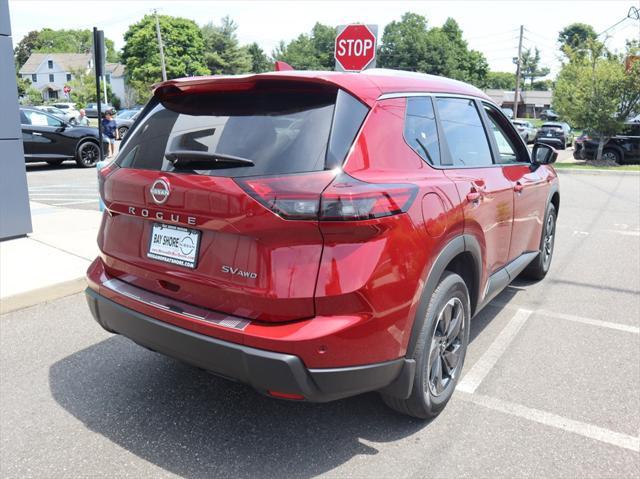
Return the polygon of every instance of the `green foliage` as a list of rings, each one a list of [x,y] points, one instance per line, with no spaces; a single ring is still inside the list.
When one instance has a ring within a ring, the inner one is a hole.
[[[592,26],[584,23],[574,23],[569,25],[559,32],[558,41],[562,51],[568,50],[574,52],[585,52],[588,48],[587,46],[590,41],[596,41],[597,35]]]
[[[280,44],[273,53],[274,59],[286,62],[295,69],[304,70],[333,70],[335,66],[334,52],[335,46],[336,28],[316,22],[310,34],[302,34],[287,44],[280,42]]]
[[[547,76],[550,72],[549,67],[540,67],[540,52],[536,46],[533,52],[529,49],[525,49],[522,54],[521,65],[521,74],[526,84],[526,78],[530,79],[530,88],[533,89],[533,85],[536,78]]]
[[[510,90],[514,89],[515,85],[515,73],[507,72],[497,72],[489,71],[486,78],[483,86],[484,88],[497,89]]]
[[[463,38],[462,31],[455,20],[448,18],[442,26],[429,29],[425,17],[416,13],[406,12],[399,21],[394,21],[386,26],[383,33],[379,56],[379,65],[382,67],[421,72],[449,77],[481,86],[486,84],[488,72],[488,64],[483,54],[477,51],[469,49],[467,43]]]
[[[26,79],[20,78],[18,75],[17,80],[17,85],[18,95],[20,96],[24,96],[31,87],[32,83],[30,79],[24,78]]]
[[[70,97],[69,101],[76,103],[76,108],[84,108],[89,103],[96,102],[96,89],[95,76],[93,72],[88,73],[83,70],[77,70],[73,72],[73,78],[68,84],[71,88]],[[113,93],[110,84],[107,84],[107,101],[117,109],[120,107],[120,101]],[[101,89],[101,101],[105,103],[102,93]]]
[[[211,73],[232,75],[249,72],[252,68],[252,57],[246,49],[240,47],[236,36],[237,24],[227,16],[225,16],[218,27],[211,22],[202,27],[202,35],[204,39],[204,62]]]
[[[602,43],[592,40],[588,40],[584,50],[580,53],[569,51],[569,62],[565,64],[559,74],[554,91],[553,103],[556,111],[565,119],[576,126],[588,129],[596,136],[600,138],[600,147],[596,158],[600,159],[602,147],[608,138],[620,131],[625,119],[640,108],[640,62],[636,62],[630,71],[625,71],[624,58],[629,54],[637,53],[637,45],[628,45],[626,55],[614,55],[606,51]]]
[[[555,83],[551,80],[547,79],[548,80],[543,80],[535,81],[531,84],[529,88],[535,91],[548,91],[553,90],[554,84]]]
[[[125,64],[127,79],[139,96],[139,101],[146,101],[150,96],[150,89],[151,85],[162,80],[160,55],[156,31],[156,21],[154,15],[146,15],[138,22],[131,25],[125,34],[125,46],[122,53],[122,60]],[[167,78],[171,79],[185,76],[202,75],[210,73],[202,60],[204,56],[204,41],[200,29],[194,21],[182,18],[162,15],[158,16],[164,48]]]
[[[251,71],[255,73],[260,73],[269,71],[273,70],[273,66],[271,61],[257,43],[255,42],[245,47],[246,51],[250,55],[251,59]]]
[[[38,89],[34,87],[27,88],[26,95],[25,104],[28,105],[34,105],[32,106],[42,105],[44,102],[42,94]]]
[[[16,46],[14,50],[16,64],[20,67],[25,63],[31,54],[35,52],[44,53],[92,53],[93,49],[93,35],[92,30],[84,29],[54,30],[49,28],[45,28],[39,31],[35,30],[28,33]],[[115,50],[113,41],[105,38],[105,49],[108,62],[118,62],[118,56]]]

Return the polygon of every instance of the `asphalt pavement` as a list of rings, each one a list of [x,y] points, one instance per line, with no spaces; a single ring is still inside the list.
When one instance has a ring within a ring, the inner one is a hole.
[[[549,276],[537,284],[517,280],[474,319],[471,326],[471,341],[460,385],[444,412],[430,423],[403,417],[386,408],[375,393],[322,405],[274,400],[260,395],[246,386],[221,379],[142,348],[124,338],[107,334],[93,322],[81,293],[0,316],[0,477],[13,477],[302,477],[492,477],[579,477],[602,478],[639,477],[640,468],[640,175],[563,174],[555,256]],[[32,171],[28,184],[37,184]]]

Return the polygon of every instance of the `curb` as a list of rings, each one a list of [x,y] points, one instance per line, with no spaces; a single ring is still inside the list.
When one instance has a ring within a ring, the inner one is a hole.
[[[640,176],[640,171],[621,171],[605,169],[567,168],[553,168],[558,173],[578,174],[609,175],[634,176]]]
[[[41,303],[57,299],[81,292],[85,289],[87,285],[85,277],[83,276],[71,280],[17,294],[0,299],[0,314],[4,314],[29,307]]]

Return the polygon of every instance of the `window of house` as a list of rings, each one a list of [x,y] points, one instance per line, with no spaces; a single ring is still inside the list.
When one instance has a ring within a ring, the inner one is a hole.
[[[66,81],[71,81],[72,77],[73,76],[69,73],[67,73],[66,76]]]
[[[479,113],[473,100],[461,98],[437,98],[438,112],[443,131],[451,156],[453,166],[459,167],[488,166],[493,164],[490,147]]]
[[[430,164],[439,164],[440,160],[440,154],[435,117],[433,107],[432,99],[428,97],[409,97],[407,101],[404,131],[405,140],[414,151]]]
[[[49,82],[54,82],[54,76],[53,74],[49,74]]]
[[[31,77],[32,82],[35,83],[37,82],[37,74],[32,74]]]
[[[48,69],[53,69],[53,62],[52,60],[48,60]]]

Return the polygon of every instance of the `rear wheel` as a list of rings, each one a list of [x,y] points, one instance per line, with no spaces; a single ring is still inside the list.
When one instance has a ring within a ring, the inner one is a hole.
[[[553,254],[555,239],[555,230],[557,213],[554,205],[550,203],[547,208],[543,230],[540,245],[540,251],[538,255],[525,269],[522,273],[523,277],[536,280],[540,280],[544,278],[549,270]]]
[[[605,149],[602,154],[602,160],[608,161],[612,161],[617,163],[621,163],[621,157],[620,153],[616,150],[612,149]]]
[[[120,138],[121,139],[124,137],[128,130],[128,127],[122,126],[123,127],[119,127],[118,130]]]
[[[93,167],[98,162],[100,158],[99,149],[97,144],[90,141],[86,141],[82,143],[78,149],[76,157],[76,162],[80,167],[85,168]]]
[[[431,298],[423,325],[418,337],[413,357],[416,361],[416,368],[411,395],[405,400],[383,394],[383,399],[388,406],[403,414],[423,419],[435,417],[442,411],[452,395],[459,378],[464,362],[469,337],[470,315],[469,294],[465,283],[459,275],[447,271],[443,275]]]

